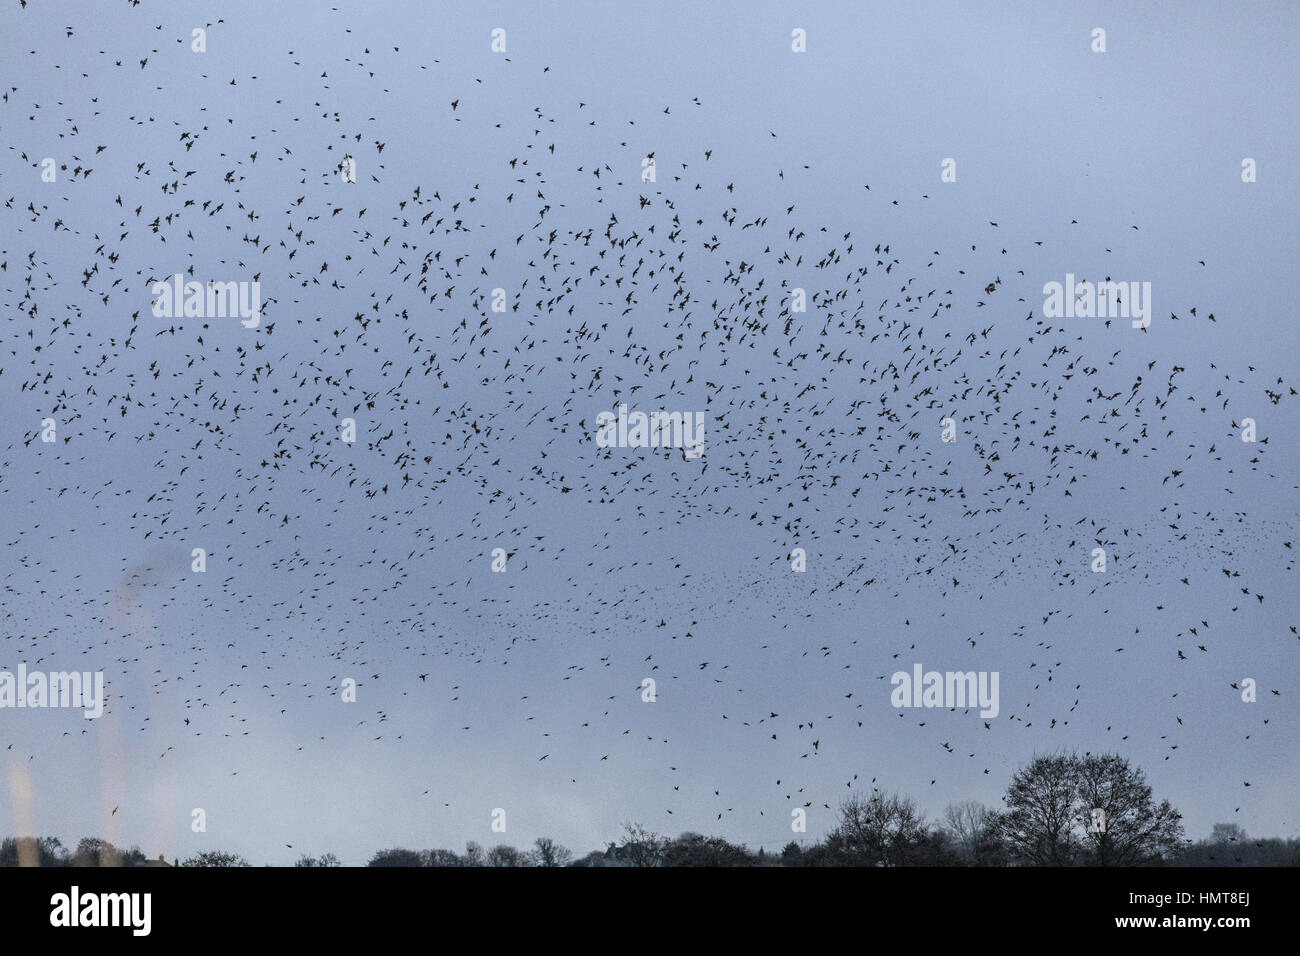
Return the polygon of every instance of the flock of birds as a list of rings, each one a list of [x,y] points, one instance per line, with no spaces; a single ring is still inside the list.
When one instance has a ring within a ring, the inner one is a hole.
[[[952,781],[1006,780],[1024,741],[1051,748],[1071,722],[1086,721],[1093,745],[1180,757],[1203,729],[1239,708],[1241,644],[1295,652],[1288,594],[1271,589],[1295,568],[1288,509],[1295,476],[1270,460],[1270,437],[1294,422],[1296,389],[1280,376],[1171,345],[1168,335],[1234,321],[1187,302],[1169,305],[1142,331],[1123,321],[1043,318],[1041,285],[1068,269],[1077,221],[1039,239],[1011,241],[1004,216],[946,250],[906,234],[908,210],[932,195],[884,199],[880,183],[859,185],[853,224],[805,214],[821,170],[763,127],[783,161],[761,171],[717,141],[671,159],[647,145],[635,119],[612,129],[607,110],[579,99],[518,114],[497,107],[480,77],[449,79],[420,51],[366,49],[335,70],[291,50],[279,65],[300,85],[289,94],[216,58],[171,71],[190,51],[158,25],[151,48],[74,60],[45,48],[15,66],[86,77],[52,96],[23,81],[3,91],[5,143],[0,219],[0,391],[9,410],[0,444],[4,667],[103,667],[110,688],[105,719],[156,742],[154,761],[214,739],[250,739],[249,750],[222,751],[224,773],[236,777],[258,746],[276,761],[365,739],[380,767],[402,763],[421,709],[466,716],[445,727],[490,751],[506,723],[536,749],[510,772],[577,789],[624,773],[664,806],[658,827],[736,823],[738,833],[788,831],[789,807],[831,809],[842,792],[897,777],[817,770],[825,757],[864,769],[884,733],[955,760]],[[440,137],[467,123],[462,164],[420,169],[397,141],[402,134],[333,93],[361,86],[381,102],[398,75],[444,88]],[[918,661],[943,670],[1002,670],[1002,715],[890,709],[889,675]],[[593,419],[625,402],[631,409],[700,411],[706,424],[705,455],[596,447]],[[154,318],[149,288],[177,272],[194,281],[259,281],[264,305],[256,329],[229,318]],[[768,792],[742,792],[708,776],[712,744],[751,755]],[[1116,716],[1107,680],[1135,656],[1154,703]],[[1242,748],[1269,731],[1284,684],[1259,670],[1260,702],[1236,735]],[[711,121],[697,97],[654,118],[698,132]],[[51,741],[20,738],[6,719],[8,757],[38,766]],[[210,98],[200,111],[167,106],[190,83]],[[446,781],[429,780],[412,795],[450,807]],[[679,721],[649,716],[644,679]],[[1245,417],[1271,422],[1254,444],[1239,440]],[[347,678],[357,681],[356,710],[336,716]],[[44,156],[57,159],[56,183],[41,182]],[[545,102],[550,70],[528,76]],[[87,720],[61,736],[106,733]],[[1108,570],[1092,572],[1093,549],[1105,549]]]

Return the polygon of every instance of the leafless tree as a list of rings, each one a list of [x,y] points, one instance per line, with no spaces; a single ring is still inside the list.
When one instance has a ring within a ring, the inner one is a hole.
[[[487,854],[487,865],[493,867],[521,867],[529,865],[528,855],[511,846],[502,844],[492,848]]]
[[[1210,842],[1221,844],[1236,844],[1244,842],[1248,836],[1243,827],[1234,823],[1215,823],[1212,828]]]
[[[466,845],[466,851],[461,858],[463,866],[483,866],[487,865],[486,854],[481,845],[474,841],[468,841]]]
[[[855,794],[845,799],[839,807],[840,822],[828,839],[828,843],[837,854],[871,864],[889,866],[903,866],[916,861],[918,848],[925,842],[927,832],[923,816],[912,799],[903,795],[876,793],[870,796]]]
[[[1080,849],[1075,828],[1078,803],[1075,758],[1063,754],[1038,756],[1015,774],[1004,799],[1008,810],[999,817],[999,834],[1012,856],[1024,862],[1039,865],[1070,865]]]
[[[667,842],[663,837],[648,830],[642,824],[629,822],[624,825],[626,840],[621,850],[623,859],[631,866],[646,867],[657,867],[662,865]]]
[[[535,865],[545,867],[561,867],[569,865],[573,857],[571,851],[546,836],[536,839],[533,854]]]
[[[997,836],[997,813],[977,801],[967,800],[948,805],[944,814],[944,823],[959,854],[966,862],[982,865],[998,862],[1000,857]]]
[[[1181,847],[1183,832],[1180,813],[1166,800],[1156,804],[1141,768],[1131,767],[1126,759],[1116,754],[1098,754],[1075,759],[1076,786],[1079,805],[1075,814],[1088,864],[1102,866],[1130,866],[1160,862]],[[1098,809],[1102,815],[1093,816]]]

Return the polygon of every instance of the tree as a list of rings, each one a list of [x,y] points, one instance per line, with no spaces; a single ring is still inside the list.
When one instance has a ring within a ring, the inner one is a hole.
[[[799,864],[800,857],[802,856],[802,849],[798,843],[792,840],[783,848],[781,856],[783,865],[788,866],[794,866]]]
[[[533,853],[535,865],[545,867],[560,867],[567,866],[572,862],[573,854],[565,847],[546,837],[540,837],[535,842],[535,849]]]
[[[114,867],[121,866],[121,853],[109,842],[95,837],[83,837],[78,843],[72,857],[71,865],[78,867]]]
[[[948,805],[944,814],[944,823],[951,840],[953,850],[962,862],[977,866],[1000,865],[1005,864],[1005,856],[997,832],[998,819],[996,813],[977,801],[968,800]]]
[[[922,832],[921,837],[910,850],[906,864],[910,866],[939,867],[949,867],[960,866],[965,862],[947,830],[941,827],[930,828],[926,827]]]
[[[640,867],[657,867],[662,865],[667,842],[664,838],[648,830],[642,824],[629,822],[624,825],[626,841],[616,854],[629,865]]]
[[[1181,815],[1166,801],[1157,804],[1141,770],[1130,766],[1126,759],[1116,754],[1060,755],[1036,756],[1029,765],[1017,772],[1004,799],[1008,810],[999,816],[998,833],[1012,857],[1020,862],[1041,865],[1068,865],[1075,863],[1103,866],[1128,866],[1164,862],[1182,849]]]
[[[251,865],[243,857],[236,854],[222,851],[204,851],[182,861],[181,866],[188,867],[248,867]]]
[[[1242,829],[1220,831],[1218,827],[1230,827],[1235,825],[1215,825],[1215,831],[1226,839],[1221,842],[1213,838],[1197,842],[1183,848],[1171,861],[1174,866],[1300,866],[1300,839],[1264,838],[1247,839]],[[1234,832],[1241,835],[1240,841],[1233,842],[1231,837]]]
[[[487,855],[487,865],[493,867],[521,867],[529,865],[526,855],[513,846],[503,844],[492,848]]]
[[[905,866],[917,864],[920,849],[929,835],[922,815],[911,798],[897,794],[876,793],[869,797],[861,794],[849,795],[839,806],[839,824],[827,837],[826,846],[831,855],[840,857],[842,862],[855,865]]]
[[[1070,865],[1081,848],[1074,829],[1078,806],[1075,758],[1061,754],[1036,756],[1028,766],[1017,771],[1004,798],[1007,809],[998,819],[998,834],[1013,857],[1020,861],[1038,865]]]
[[[326,853],[317,858],[304,853],[294,865],[296,867],[306,867],[310,868],[323,867],[338,867],[342,865],[334,854],[330,853]]]
[[[832,847],[833,830],[826,840],[803,847],[798,857],[788,858],[786,865],[805,867],[833,867],[857,865],[862,864],[844,854],[838,840]]]
[[[376,853],[367,864],[370,867],[420,867],[424,863],[419,852],[403,848],[393,848],[386,850],[382,850]]]
[[[570,865],[576,867],[594,867],[615,866],[622,865],[608,855],[608,851],[594,850],[586,855],[573,861]]]
[[[137,846],[133,846],[132,848],[120,853],[120,865],[124,867],[146,867],[150,865],[150,861]]]
[[[424,866],[431,867],[455,867],[463,865],[461,860],[453,851],[444,849],[435,849],[424,852]]]
[[[1210,839],[1210,843],[1227,844],[1242,843],[1248,838],[1244,828],[1234,823],[1217,823],[1213,825]]]
[[[466,866],[475,867],[483,866],[487,865],[486,855],[481,845],[474,841],[468,841],[466,845],[466,851],[462,858],[462,865]]]
[[[36,866],[45,867],[57,867],[69,865],[69,854],[57,837],[11,837],[4,839],[0,846],[0,867]]]
[[[750,866],[755,864],[755,858],[746,848],[732,844],[720,837],[706,837],[696,833],[684,833],[675,840],[668,841],[663,852],[662,865],[668,867],[706,866],[713,867]]]
[[[1075,758],[1074,767],[1078,805],[1076,812],[1076,821],[1081,832],[1086,864],[1102,866],[1131,866],[1161,862],[1180,848],[1183,834],[1181,815],[1167,800],[1157,804],[1141,770],[1130,766],[1127,760],[1115,753]],[[1094,822],[1094,814],[1097,809],[1104,813]]]

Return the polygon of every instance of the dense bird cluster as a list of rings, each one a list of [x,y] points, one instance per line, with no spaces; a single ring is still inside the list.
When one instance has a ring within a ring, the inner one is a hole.
[[[765,816],[779,838],[793,808],[830,808],[847,789],[873,787],[872,747],[883,732],[941,752],[961,779],[1006,767],[1017,731],[1038,748],[1081,719],[1098,747],[1149,746],[1169,760],[1197,747],[1196,731],[1239,709],[1243,643],[1273,656],[1296,651],[1290,583],[1294,462],[1273,463],[1276,437],[1294,426],[1296,389],[1283,376],[1185,347],[1186,337],[1245,320],[1167,289],[1147,330],[1122,320],[1045,318],[1041,286],[1075,268],[1081,246],[1103,280],[1141,268],[1117,250],[1137,224],[1108,223],[1112,248],[1087,246],[1077,222],[1045,226],[1041,239],[1011,240],[1006,217],[953,230],[960,239],[917,239],[908,217],[937,197],[866,183],[833,210],[816,202],[821,160],[762,124],[770,152],[742,154],[702,135],[716,118],[699,98],[665,104],[661,114],[612,121],[610,104],[556,100],[549,70],[496,57],[480,77],[447,70],[425,51],[367,48],[329,65],[295,48],[275,54],[294,84],[266,84],[257,69],[190,52],[190,35],[152,24],[138,49],[32,49],[3,95],[0,371],[0,509],[5,515],[2,665],[104,669],[110,686],[105,725],[151,735],[158,761],[214,738],[248,739],[280,759],[366,741],[400,764],[419,712],[435,709],[450,754],[459,735],[491,755],[505,725],[534,751],[499,755],[541,786],[593,791],[626,773],[663,805],[662,828],[737,816],[747,837]],[[891,709],[889,676],[918,662],[948,670],[1002,670],[1002,715]],[[618,408],[700,412],[705,453],[597,447],[595,417]],[[234,317],[154,316],[152,287],[176,274],[195,282],[259,282],[261,322],[247,329]],[[404,149],[404,131],[355,107],[357,90],[388,111],[406,83],[442,92],[428,122],[474,166]],[[731,749],[759,762],[764,789],[728,795],[709,767]],[[1108,679],[1139,673],[1150,719],[1112,725]],[[1260,702],[1239,725],[1243,747],[1265,732],[1285,684],[1258,668]],[[490,70],[527,81],[532,110],[500,104]],[[429,774],[421,798],[448,807],[449,766]],[[225,748],[205,757],[238,776],[247,752]],[[1213,273],[1212,255],[1193,252],[1186,272]],[[1240,440],[1246,417],[1260,422],[1258,442]],[[339,701],[347,678],[357,681],[357,704]],[[45,156],[56,159],[56,182],[41,182]],[[107,733],[91,721],[63,735]]]

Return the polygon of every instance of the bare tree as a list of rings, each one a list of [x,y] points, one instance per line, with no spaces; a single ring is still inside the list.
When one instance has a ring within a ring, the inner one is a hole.
[[[1244,828],[1234,823],[1215,823],[1212,828],[1212,833],[1209,842],[1220,844],[1235,844],[1243,842],[1248,838]]]
[[[185,867],[247,867],[251,866],[246,859],[237,854],[221,851],[204,851],[188,858],[180,864]]]
[[[629,822],[624,825],[626,839],[624,846],[620,848],[623,859],[631,866],[646,867],[657,867],[662,865],[667,842],[664,838],[648,830],[642,824]]]
[[[916,861],[918,849],[928,836],[922,815],[911,798],[897,794],[876,793],[869,797],[859,794],[850,795],[839,807],[840,823],[827,839],[828,846],[836,855],[870,865],[903,866]]]
[[[487,865],[493,867],[521,867],[530,865],[526,854],[511,846],[502,844],[492,848],[487,854]]]
[[[404,848],[393,848],[379,851],[373,856],[367,864],[368,867],[401,867],[406,868],[423,866],[423,860],[420,852]]]
[[[0,844],[0,867],[34,866],[51,867],[70,865],[70,858],[68,852],[57,837],[7,837]]]
[[[73,854],[72,865],[79,867],[116,867],[122,865],[120,851],[108,841],[93,837],[84,837],[79,842]]]
[[[1157,804],[1141,770],[1130,766],[1126,759],[1115,754],[1082,756],[1062,754],[1036,757],[1016,774],[1004,799],[1008,810],[999,817],[998,832],[1012,856],[1025,863],[1041,865],[1069,865],[1077,862],[1102,866],[1128,866],[1160,862],[1174,855],[1182,846],[1181,815],[1166,801]]]
[[[707,837],[697,833],[687,832],[666,843],[663,859],[663,866],[680,867],[703,866],[714,867],[755,865],[757,861],[754,855],[743,846],[735,845],[720,837]]]
[[[1013,856],[1022,861],[1038,865],[1070,865],[1079,851],[1079,844],[1074,829],[1078,807],[1076,761],[1073,757],[1061,754],[1036,756],[1027,767],[1022,768],[1015,774],[1004,799],[1007,809],[999,818],[998,834]]]
[[[474,841],[467,841],[465,854],[461,857],[462,865],[474,867],[487,865],[486,855],[481,845]]]
[[[569,865],[573,858],[571,851],[549,838],[542,837],[535,840],[535,849],[533,853],[535,865],[545,867],[561,867]]]
[[[993,865],[1005,862],[998,837],[998,822],[997,813],[977,801],[967,800],[949,805],[945,810],[944,822],[959,856],[967,862],[976,865]]]
[[[1100,866],[1130,866],[1160,862],[1180,848],[1183,834],[1181,815],[1167,800],[1157,804],[1141,770],[1130,766],[1127,760],[1114,754],[1077,757],[1074,766],[1079,804],[1076,814],[1088,863]]]

